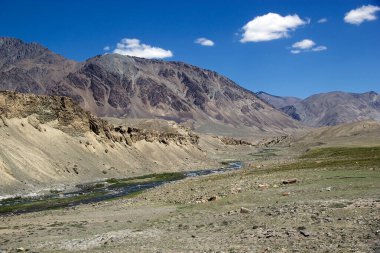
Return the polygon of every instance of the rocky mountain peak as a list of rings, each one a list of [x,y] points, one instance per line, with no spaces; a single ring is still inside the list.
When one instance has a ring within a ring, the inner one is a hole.
[[[245,127],[260,131],[282,130],[288,128],[298,128],[297,123],[258,98],[256,94],[241,87],[229,79],[213,71],[207,70],[181,62],[174,62],[110,54],[95,56],[82,63],[77,63],[64,58],[35,43],[25,43],[19,40],[3,39],[2,55],[4,56],[3,63],[0,67],[0,89],[39,94],[57,95],[69,97],[80,103],[83,108],[99,116],[143,118],[158,118],[169,119],[179,122],[189,121],[196,122],[198,126],[209,124],[227,125],[233,127]]]
[[[26,43],[18,39],[13,38],[1,37],[0,40],[0,89],[5,90],[16,91],[24,93],[45,94],[50,94],[49,92],[56,84],[60,80],[69,73],[75,70],[79,65],[79,64],[63,57],[36,43]]]
[[[35,43],[26,43],[18,39],[14,38],[4,37],[0,37],[0,66],[7,65],[25,60],[34,61],[34,63],[51,64],[57,64],[65,60],[63,57],[52,52],[39,44]]]

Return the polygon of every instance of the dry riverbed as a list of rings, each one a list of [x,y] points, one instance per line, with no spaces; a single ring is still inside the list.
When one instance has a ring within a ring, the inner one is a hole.
[[[261,167],[253,164],[242,170],[228,173],[191,178],[171,183],[145,191],[136,196],[121,198],[115,200],[60,209],[9,216],[0,216],[0,252],[64,252],[68,251],[89,252],[380,252],[380,148],[369,148],[332,148],[311,150],[298,160],[284,164]],[[269,152],[264,152],[266,156],[275,156]]]

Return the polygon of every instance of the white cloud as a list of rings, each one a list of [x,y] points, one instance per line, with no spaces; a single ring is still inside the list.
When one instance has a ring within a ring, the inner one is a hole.
[[[327,47],[325,46],[319,46],[312,48],[312,51],[318,52],[316,51],[322,51],[327,50]]]
[[[102,49],[105,51],[109,51],[111,49],[110,46],[106,46]]]
[[[268,14],[261,16],[256,17],[250,21],[242,28],[244,32],[240,41],[241,43],[249,42],[253,42],[268,41],[283,38],[289,37],[289,32],[294,30],[300,26],[306,24],[307,22],[299,18],[299,16],[295,14],[295,15],[282,16],[278,14],[274,13],[268,13]]]
[[[291,48],[290,52],[293,54],[298,54],[304,52],[308,52],[313,51],[315,52],[327,50],[327,47],[325,46],[316,46],[316,43],[313,41],[309,39],[304,39],[304,40],[294,43]]]
[[[298,50],[291,50],[291,53],[296,54],[298,54],[302,51]]]
[[[293,48],[300,49],[308,49],[316,45],[315,42],[309,39],[304,39],[304,40],[297,42],[292,45]]]
[[[194,41],[194,42],[203,46],[213,46],[216,44],[213,41],[206,38],[199,38]]]
[[[158,59],[171,57],[174,55],[173,54],[170,50],[166,50],[158,47],[153,47],[149,45],[143,44],[141,44],[139,39],[134,39],[124,38],[118,43],[117,44],[116,49],[113,50],[113,53],[117,53],[117,54],[133,56],[150,59],[155,58],[160,58]]]
[[[328,22],[328,19],[326,18],[322,18],[317,21],[319,23],[324,23]]]
[[[350,11],[345,15],[344,20],[347,23],[358,25],[365,21],[372,21],[377,19],[376,15],[374,14],[378,11],[380,11],[380,7],[379,6],[367,5],[368,6],[363,5],[363,6],[356,9]]]

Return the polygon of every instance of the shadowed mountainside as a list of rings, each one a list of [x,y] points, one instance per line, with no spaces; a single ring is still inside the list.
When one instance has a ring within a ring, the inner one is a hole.
[[[36,43],[25,43],[21,40],[10,38],[0,38],[0,84],[1,90],[9,90],[26,93],[43,94],[47,94],[47,91],[53,87],[65,76],[76,69],[79,65],[79,64],[52,52],[46,48]]]
[[[187,64],[179,62],[169,62],[158,60],[151,60],[114,54],[93,57],[82,63],[77,63],[64,58],[35,43],[25,43],[17,39],[1,38],[0,43],[0,89],[40,94],[68,96],[79,102],[83,108],[100,116],[115,117],[148,118],[157,118],[170,119],[179,122],[188,121],[196,124],[209,123],[227,125],[234,127],[248,127],[258,131],[281,131],[288,129],[298,128],[298,123],[261,100],[256,94],[241,87],[229,79],[213,71],[206,70]]]

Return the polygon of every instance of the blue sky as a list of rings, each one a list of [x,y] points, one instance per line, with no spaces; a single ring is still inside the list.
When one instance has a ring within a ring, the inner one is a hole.
[[[208,1],[204,0],[180,1],[111,1],[85,1],[28,1],[0,0],[0,36],[16,37],[28,42],[37,42],[68,58],[81,61],[96,55],[105,53],[104,48],[109,45],[111,53],[123,38],[138,39],[120,44],[119,50],[128,50],[128,45],[135,49],[150,53],[152,48],[141,48],[141,44],[147,45],[160,49],[159,57],[171,56],[163,60],[182,61],[218,72],[230,78],[242,86],[253,91],[261,90],[278,95],[289,95],[304,97],[317,93],[338,90],[353,92],[380,91],[380,20],[376,19],[380,14],[376,7],[380,5],[380,1],[338,0],[252,0]],[[353,13],[345,22],[344,18],[349,11],[372,4],[372,11],[364,16]],[[199,38],[206,38],[214,42],[214,46],[203,46],[193,42]],[[317,23],[321,19],[327,19],[325,23]],[[251,27],[244,29],[251,20]]]

